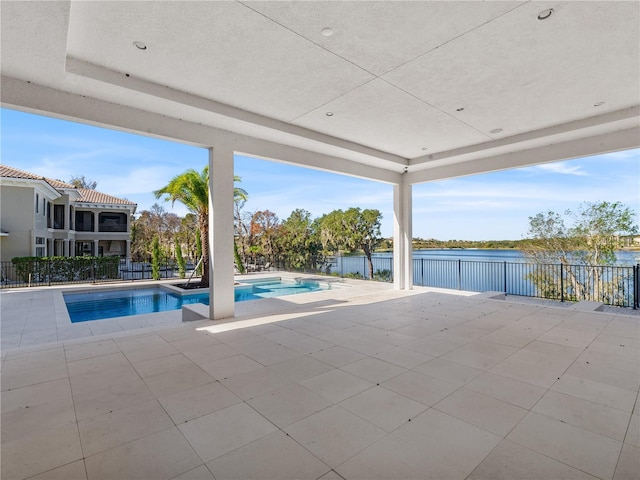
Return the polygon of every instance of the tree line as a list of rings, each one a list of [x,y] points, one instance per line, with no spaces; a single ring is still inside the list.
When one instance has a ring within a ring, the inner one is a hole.
[[[562,298],[589,298],[590,285],[610,284],[612,291],[620,278],[603,278],[599,266],[612,265],[616,262],[615,252],[621,248],[623,236],[638,235],[634,210],[618,202],[583,203],[577,212],[566,211],[564,216],[553,211],[540,213],[529,218],[529,230],[525,239],[517,241],[492,241],[474,242],[458,240],[446,241],[415,239],[412,248],[516,248],[523,251],[530,261],[540,264],[558,264],[563,266],[559,274],[554,270],[536,271],[528,276],[539,291],[557,296],[559,285],[563,285]],[[279,261],[289,269],[319,271],[329,256],[361,252],[368,260],[368,278],[374,279],[372,255],[379,247],[392,248],[392,241],[381,237],[381,214],[378,210],[354,208],[335,210],[314,219],[305,209],[296,209],[283,221],[271,210],[248,212],[243,209],[249,194],[238,186],[234,190],[234,251],[236,268],[242,274],[247,266],[262,266]],[[193,260],[202,259],[202,286],[208,286],[208,167],[199,172],[190,170],[173,178],[166,186],[155,192],[156,197],[183,203],[191,212],[181,219],[156,204],[148,211],[143,211],[132,223],[132,254],[133,258],[170,256],[179,257],[179,264],[185,256]],[[586,280],[578,277],[576,268],[588,268]]]
[[[234,243],[235,265],[239,272],[244,273],[246,266],[264,266],[278,261],[292,269],[318,270],[328,255],[362,252],[368,259],[370,279],[374,276],[372,254],[383,241],[380,230],[382,215],[378,210],[353,207],[345,210],[337,210],[313,219],[311,213],[303,209],[295,209],[285,220],[280,220],[277,214],[268,210],[249,212],[243,210],[249,194],[238,186],[234,190]],[[134,261],[145,261],[152,258],[154,263],[170,257],[175,258],[180,262],[185,256],[194,263],[201,259],[201,286],[208,286],[209,247],[208,242],[208,166],[201,171],[189,170],[175,177],[164,187],[154,192],[157,198],[162,198],[166,201],[183,203],[190,212],[183,218],[166,211],[159,203],[141,212],[137,218],[132,219],[131,238],[131,254]],[[240,182],[240,178],[236,176],[233,181]]]

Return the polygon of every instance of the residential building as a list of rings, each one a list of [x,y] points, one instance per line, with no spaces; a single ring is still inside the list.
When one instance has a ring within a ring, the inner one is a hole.
[[[89,189],[77,188],[65,182],[44,177],[0,164],[0,225],[1,229],[0,258],[3,262],[17,256],[78,256],[85,255],[129,257],[130,245],[131,216],[135,213],[137,205],[130,201]]]

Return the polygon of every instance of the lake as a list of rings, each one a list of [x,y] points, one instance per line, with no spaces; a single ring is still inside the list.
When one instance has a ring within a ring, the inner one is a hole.
[[[423,249],[413,251],[413,259],[430,258],[448,260],[489,261],[525,262],[526,259],[522,251],[511,249]],[[617,265],[633,265],[640,262],[640,251],[629,251],[617,251]],[[375,253],[374,256],[379,257],[393,257],[392,251],[391,252]]]
[[[529,277],[535,272],[545,272],[557,280],[556,291],[565,290],[565,296],[572,293],[565,267],[564,272],[559,265],[543,266],[528,263],[524,253],[518,250],[502,249],[425,249],[413,251],[413,284],[417,285],[473,291],[501,291],[511,295],[532,296],[542,296],[543,292],[539,291]],[[609,304],[623,306],[633,305],[635,287],[633,268],[635,264],[640,263],[640,252],[628,251],[618,251],[617,255],[618,263],[614,266],[599,267],[600,276],[604,283],[595,285],[589,278],[590,270],[584,267],[574,267],[573,272],[582,284],[589,285],[589,290],[594,290],[587,299],[602,301]],[[326,271],[344,276],[355,275],[362,277],[369,277],[369,265],[365,256],[339,256],[332,258]],[[373,254],[373,267],[376,280],[393,281],[393,256],[391,252]],[[613,282],[614,290],[609,291],[608,282]]]

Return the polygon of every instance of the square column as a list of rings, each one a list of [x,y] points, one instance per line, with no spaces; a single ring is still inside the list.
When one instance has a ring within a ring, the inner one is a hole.
[[[216,320],[233,317],[235,300],[234,289],[234,255],[233,251],[234,233],[234,212],[233,208],[234,174],[234,156],[233,149],[228,146],[222,145],[209,149],[209,277],[210,281],[209,292],[210,297],[209,308],[209,318]]]
[[[413,286],[412,234],[412,188],[410,184],[404,182],[405,176],[400,184],[394,185],[393,190],[394,216],[394,245],[393,249],[394,257],[394,289],[401,290],[411,290]]]

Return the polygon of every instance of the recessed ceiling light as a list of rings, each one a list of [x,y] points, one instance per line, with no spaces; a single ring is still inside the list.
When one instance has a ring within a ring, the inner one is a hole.
[[[326,27],[321,30],[321,34],[326,37],[329,37],[333,35],[333,29],[329,27]]]
[[[600,101],[593,104],[594,107],[598,107],[604,105],[605,103],[604,101]]]
[[[459,112],[463,111],[464,109],[464,107],[459,107],[461,108],[457,108],[456,111]]]
[[[326,112],[326,113],[325,115],[330,117],[334,115],[333,112]]]
[[[538,20],[545,20],[549,18],[554,12],[555,11],[551,8],[549,9],[547,9],[540,12],[537,17]]]
[[[494,134],[502,132],[504,130],[501,128],[496,128],[491,130],[490,129],[490,133]]]
[[[133,45],[140,50],[146,50],[147,48],[146,44],[140,41],[135,41],[134,40]]]

